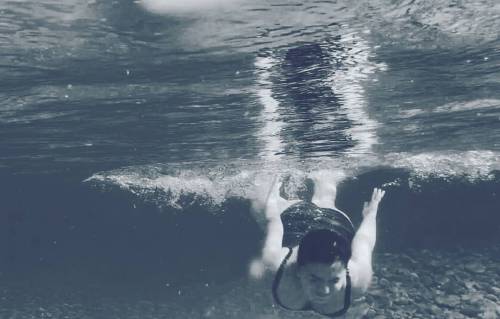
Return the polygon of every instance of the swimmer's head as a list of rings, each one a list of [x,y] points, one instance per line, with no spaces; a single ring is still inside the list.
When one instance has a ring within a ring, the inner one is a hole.
[[[297,260],[298,272],[298,276],[305,293],[309,300],[314,303],[322,304],[330,302],[332,294],[335,290],[340,290],[345,283],[345,279],[347,268],[347,263],[351,255],[350,243],[344,238],[329,230],[315,230],[307,234],[300,242]]]
[[[319,230],[314,230],[307,233],[300,242],[298,251],[297,264],[300,267],[310,263],[321,263],[330,265],[337,261],[341,262],[345,266],[346,266],[351,256],[351,244],[347,239],[335,232],[325,229],[321,229]]]

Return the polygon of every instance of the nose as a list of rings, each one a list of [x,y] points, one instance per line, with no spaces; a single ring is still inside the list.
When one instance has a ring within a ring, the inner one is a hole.
[[[330,285],[322,285],[319,290],[319,292],[318,290],[320,296],[326,296],[330,294],[331,290],[332,289],[328,286]]]

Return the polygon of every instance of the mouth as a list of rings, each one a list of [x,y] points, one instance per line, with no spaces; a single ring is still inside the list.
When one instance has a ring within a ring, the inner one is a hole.
[[[329,302],[331,296],[329,295],[315,295],[313,298],[314,302],[319,303],[324,303]]]

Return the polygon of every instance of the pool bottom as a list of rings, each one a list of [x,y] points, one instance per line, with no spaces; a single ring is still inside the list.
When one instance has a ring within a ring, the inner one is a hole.
[[[259,281],[246,278],[224,282],[200,282],[183,285],[164,282],[137,284],[130,281],[112,282],[68,273],[50,274],[46,272],[19,277],[2,274],[0,285],[0,317],[21,319],[28,318],[90,318],[94,319],[171,318],[177,319],[200,318],[239,318],[243,319],[318,318],[324,317],[308,312],[290,312],[273,305],[270,290],[270,276]],[[374,256],[374,280],[366,296],[350,310],[348,317],[361,318],[499,318],[500,312],[500,246],[494,245],[480,249],[458,248],[451,250],[408,250],[397,253],[381,253]]]

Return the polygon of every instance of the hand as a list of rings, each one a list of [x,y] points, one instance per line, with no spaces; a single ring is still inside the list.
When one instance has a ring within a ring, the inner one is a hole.
[[[364,204],[362,213],[363,217],[365,217],[370,214],[374,212],[375,216],[378,209],[378,206],[380,202],[385,194],[384,190],[378,188],[374,188],[372,195],[371,201],[369,202],[365,202]]]
[[[261,259],[254,259],[250,264],[249,269],[249,273],[253,278],[258,279],[262,278],[266,270],[266,267],[264,263]]]

